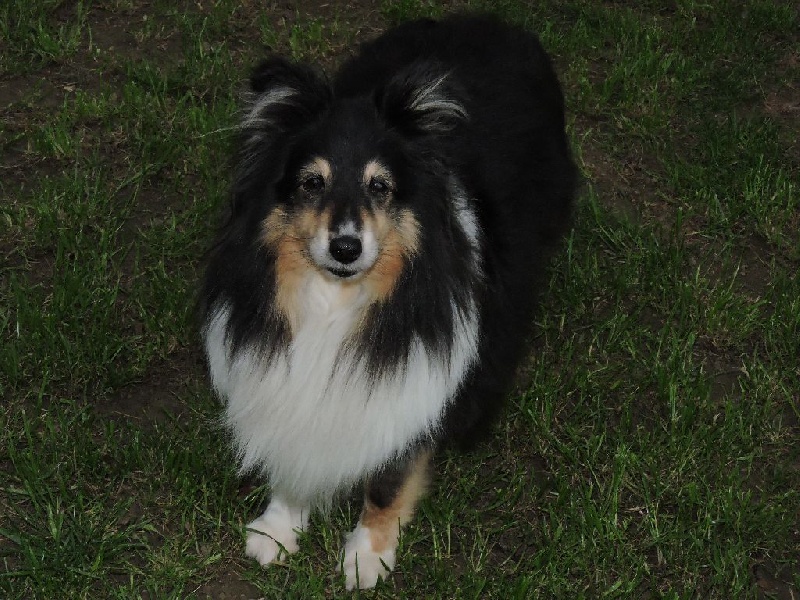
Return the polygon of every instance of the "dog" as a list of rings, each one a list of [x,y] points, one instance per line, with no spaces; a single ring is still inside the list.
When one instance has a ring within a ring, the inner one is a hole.
[[[428,484],[432,452],[450,442],[467,445],[488,430],[510,389],[523,356],[550,258],[570,226],[577,176],[565,130],[564,98],[551,61],[534,35],[490,16],[469,14],[405,23],[366,43],[329,80],[311,67],[272,55],[254,70],[242,117],[230,213],[210,254],[200,297],[202,331],[213,387],[224,402],[224,417],[242,470],[266,477],[272,496],[264,513],[248,525],[246,554],[266,566],[298,550],[298,534],[307,528],[310,510],[323,509],[361,483],[364,487],[364,506],[357,526],[347,537],[340,563],[348,589],[372,587],[394,568],[399,529],[409,521]]]

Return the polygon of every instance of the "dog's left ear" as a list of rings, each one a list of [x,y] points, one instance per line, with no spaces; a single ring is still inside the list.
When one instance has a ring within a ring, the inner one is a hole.
[[[290,133],[306,125],[322,112],[331,101],[332,93],[326,81],[306,65],[291,62],[278,56],[273,56],[260,64],[254,71],[250,80],[251,89],[240,126],[241,130],[253,141],[266,139],[276,142],[282,134]]]
[[[275,55],[261,63],[253,72],[250,79],[250,89],[246,95],[240,123],[241,147],[238,158],[238,169],[233,191],[233,214],[236,215],[248,207],[255,198],[262,203],[264,199],[264,181],[273,183],[281,179],[293,137],[320,117],[331,103],[333,94],[325,78],[308,66],[290,61]],[[253,184],[260,190],[258,194],[251,193]]]
[[[408,134],[440,134],[450,132],[469,117],[464,102],[464,93],[451,74],[436,63],[418,63],[402,71],[387,83],[386,87],[377,93],[376,102],[381,113],[389,124]]]

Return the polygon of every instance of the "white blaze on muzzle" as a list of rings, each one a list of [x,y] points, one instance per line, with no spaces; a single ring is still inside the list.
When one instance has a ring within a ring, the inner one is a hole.
[[[340,279],[347,279],[358,276],[371,268],[375,263],[379,254],[378,240],[369,225],[364,224],[359,229],[353,221],[347,221],[338,227],[335,231],[331,231],[326,227],[319,228],[310,243],[309,250],[314,263],[322,270]]]

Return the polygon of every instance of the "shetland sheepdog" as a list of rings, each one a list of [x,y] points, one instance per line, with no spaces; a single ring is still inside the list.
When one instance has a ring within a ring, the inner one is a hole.
[[[224,402],[224,414],[242,471],[262,474],[272,488],[268,508],[247,527],[246,554],[266,566],[298,550],[298,533],[307,528],[310,510],[326,507],[359,484],[364,485],[364,506],[358,523],[346,539],[340,565],[348,587],[372,587],[394,567],[399,528],[409,521],[427,485],[432,452],[451,441],[468,443],[488,427],[510,389],[514,372],[522,357],[549,257],[568,227],[577,177],[565,131],[563,96],[551,62],[534,35],[489,16],[463,15],[405,23],[366,44],[329,79],[309,67],[273,55],[254,70],[241,120],[241,138],[229,217],[212,249],[201,294],[202,330],[213,386]]]

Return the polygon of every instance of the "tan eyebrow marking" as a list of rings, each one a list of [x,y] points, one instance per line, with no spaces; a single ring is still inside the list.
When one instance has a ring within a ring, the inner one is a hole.
[[[390,188],[394,188],[394,180],[388,168],[377,160],[370,160],[365,166],[363,174],[363,182],[366,187],[373,178],[378,178],[386,182]]]
[[[332,177],[332,168],[329,162],[325,159],[321,157],[315,157],[313,160],[300,169],[299,174],[301,178],[316,175],[321,176],[326,182],[326,183],[330,181]]]

